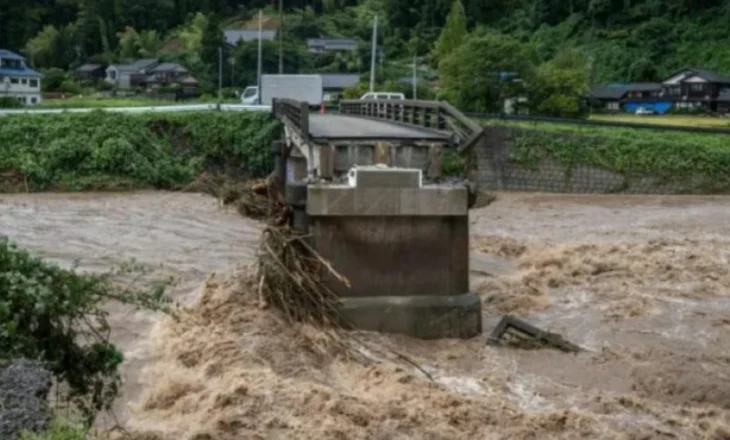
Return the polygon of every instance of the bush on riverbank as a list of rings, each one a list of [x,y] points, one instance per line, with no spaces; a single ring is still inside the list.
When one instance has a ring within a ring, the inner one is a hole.
[[[13,245],[7,238],[0,236],[0,365],[16,359],[39,360],[68,391],[68,399],[90,422],[98,411],[109,407],[117,394],[120,384],[119,367],[123,360],[122,353],[107,339],[110,330],[104,305],[109,299],[148,309],[166,311],[168,303],[163,295],[168,282],[159,284],[148,290],[138,290],[133,286],[114,283],[112,279],[144,273],[144,268],[129,265],[104,275],[81,275],[72,270],[66,270],[35,257]]]
[[[145,188],[178,189],[191,182],[195,177],[204,172],[228,175],[232,177],[259,177],[268,174],[273,166],[269,145],[278,133],[278,122],[265,113],[215,112],[130,115],[98,111],[84,114],[40,115],[20,115],[4,116],[0,125],[0,190],[10,191],[117,189]]]

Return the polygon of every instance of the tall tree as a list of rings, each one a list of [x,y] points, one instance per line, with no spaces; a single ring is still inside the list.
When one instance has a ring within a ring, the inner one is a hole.
[[[445,24],[435,44],[434,53],[436,60],[442,60],[460,46],[464,41],[468,34],[466,18],[464,7],[460,0],[454,0]]]
[[[515,38],[509,36],[478,30],[468,37],[465,43],[443,59],[439,65],[441,83],[450,101],[461,109],[480,111],[500,111],[506,98],[522,95],[525,82],[529,82],[533,68],[533,57],[528,47]]]
[[[224,35],[221,29],[219,17],[215,14],[209,14],[206,26],[202,33],[201,41],[200,60],[202,63],[202,73],[206,74],[204,79],[210,82],[214,82],[213,80],[216,76],[218,71],[219,55],[219,50],[224,46]]]
[[[589,80],[590,76],[588,59],[579,51],[572,49],[560,53],[552,60],[544,63],[538,67],[530,82],[530,106],[535,113],[549,116],[562,117],[576,117],[582,115],[581,99],[589,89]]]
[[[53,52],[56,41],[59,37],[59,31],[52,25],[47,25],[34,37],[28,41],[25,47],[25,51],[29,58],[33,66],[40,68],[55,67],[61,66],[54,66],[54,56]]]

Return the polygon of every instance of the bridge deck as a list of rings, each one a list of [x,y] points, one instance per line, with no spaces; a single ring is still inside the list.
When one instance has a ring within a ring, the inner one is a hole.
[[[396,139],[430,141],[446,141],[450,136],[446,133],[430,129],[359,117],[329,114],[310,114],[309,119],[309,135],[315,139]]]

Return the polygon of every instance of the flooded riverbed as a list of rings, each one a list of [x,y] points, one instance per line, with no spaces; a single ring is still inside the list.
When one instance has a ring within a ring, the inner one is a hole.
[[[554,351],[487,347],[483,336],[469,341],[418,341],[398,336],[357,334],[370,345],[390,348],[410,358],[433,377],[433,382],[405,363],[389,362],[366,366],[342,359],[325,359],[306,347],[306,341],[257,304],[249,282],[233,268],[253,262],[259,231],[257,223],[220,209],[214,199],[200,195],[152,192],[135,194],[33,195],[0,196],[0,231],[30,250],[69,267],[78,259],[83,270],[102,270],[133,258],[179,280],[171,294],[179,302],[196,305],[178,325],[150,313],[113,309],[114,338],[126,352],[124,393],[114,409],[121,422],[134,431],[164,439],[313,438],[730,438],[727,427],[730,405],[730,197],[575,196],[502,194],[494,204],[472,212],[472,287],[483,298],[486,333],[506,314],[514,314],[561,334],[589,351],[573,356]]]

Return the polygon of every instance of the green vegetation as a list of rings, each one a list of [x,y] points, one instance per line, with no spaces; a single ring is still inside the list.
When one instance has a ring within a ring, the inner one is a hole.
[[[68,386],[68,397],[90,423],[98,411],[109,408],[118,391],[120,383],[119,367],[123,360],[122,353],[108,341],[109,328],[104,303],[111,300],[155,310],[167,310],[167,302],[163,295],[167,283],[161,283],[146,291],[113,283],[114,278],[144,273],[144,268],[128,264],[118,270],[101,275],[81,275],[72,270],[65,270],[48,263],[20,249],[0,235],[0,363],[18,358],[38,359],[63,383]]]
[[[88,440],[87,431],[84,427],[73,424],[59,417],[55,417],[52,421],[50,428],[44,433],[40,434],[26,433],[21,436],[21,440]]]
[[[8,108],[12,109],[21,108],[22,106],[21,104],[16,98],[12,97],[0,97],[0,108],[4,109],[8,109]]]
[[[567,0],[331,0],[317,1],[303,0],[284,3],[283,50],[284,72],[355,72],[368,75],[370,59],[370,38],[374,14],[379,16],[379,37],[383,50],[376,73],[380,87],[397,87],[410,94],[410,88],[393,82],[410,74],[410,59],[419,56],[420,77],[432,79],[439,70],[445,95],[464,110],[490,111],[499,106],[494,97],[506,93],[494,81],[495,74],[519,68],[532,102],[531,111],[546,114],[577,115],[576,98],[590,82],[629,81],[656,81],[683,67],[695,66],[730,73],[730,53],[723,49],[730,43],[730,29],[725,24],[730,16],[730,0]],[[26,53],[37,68],[69,70],[88,60],[109,62],[129,58],[154,56],[183,63],[200,81],[201,91],[214,93],[217,82],[217,49],[222,46],[222,29],[257,29],[256,13],[264,9],[264,29],[279,29],[276,1],[252,0],[29,0],[0,5],[0,46]],[[240,88],[255,82],[257,41],[248,41],[224,52],[224,86]],[[324,36],[355,38],[358,50],[314,55],[307,52],[306,39]],[[279,72],[278,41],[266,41],[263,45],[263,72]],[[47,89],[71,92],[79,87],[69,78],[42,82]],[[542,67],[567,53],[574,60],[570,63],[557,62]],[[489,53],[503,53],[506,48],[514,49],[513,55],[496,58]],[[470,78],[467,84],[457,79]],[[457,69],[465,61],[468,65]]]
[[[39,115],[17,115],[4,117],[0,129],[0,186],[5,186],[4,190],[64,190],[150,188],[175,189],[183,187],[204,172],[238,177],[263,176],[269,173],[273,166],[268,146],[278,133],[278,122],[265,113],[214,112],[134,115],[99,112],[85,114]]]
[[[490,126],[519,128],[521,130],[510,130],[508,140],[512,145],[510,160],[528,168],[536,168],[543,157],[550,157],[565,166],[567,178],[577,164],[590,165],[622,174],[628,180],[652,177],[681,188],[686,192],[717,193],[730,191],[730,175],[727,171],[730,167],[730,137],[722,135],[707,135],[647,130],[587,127],[565,124],[539,123],[494,123]]]
[[[670,115],[662,115],[640,116],[629,114],[595,114],[590,117],[591,120],[617,122],[622,123],[649,124],[690,127],[709,127],[730,128],[730,120],[724,117],[696,116]]]

